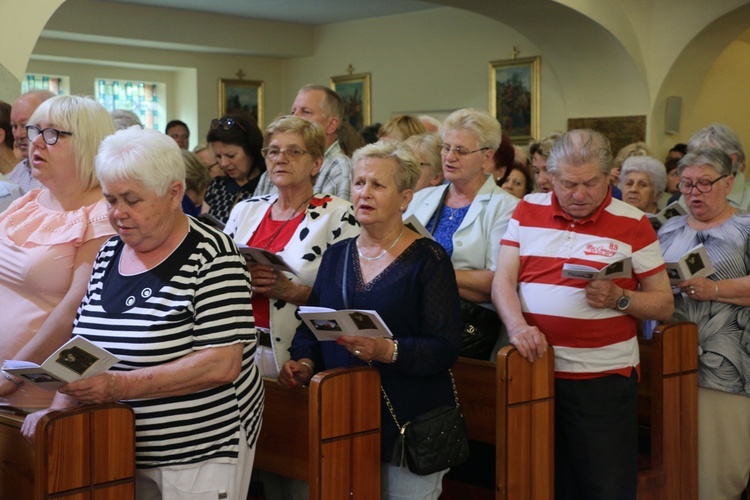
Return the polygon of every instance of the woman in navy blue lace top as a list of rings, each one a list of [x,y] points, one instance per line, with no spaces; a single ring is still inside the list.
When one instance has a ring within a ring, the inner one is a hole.
[[[291,347],[291,359],[282,367],[279,382],[292,388],[308,382],[316,372],[337,367],[370,363],[380,371],[382,385],[389,397],[401,424],[439,406],[455,404],[449,371],[460,351],[462,327],[458,305],[458,289],[451,261],[444,249],[432,240],[423,238],[403,225],[401,215],[412,196],[412,189],[420,173],[418,160],[408,147],[394,143],[377,143],[358,150],[354,157],[355,164],[352,194],[356,217],[363,229],[359,237],[336,243],[325,252],[308,304],[340,309],[375,309],[393,332],[393,339],[342,336],[335,342],[319,342],[303,323],[297,331]],[[438,498],[444,471],[427,476],[419,476],[390,463],[398,430],[384,402],[381,406],[382,497]]]

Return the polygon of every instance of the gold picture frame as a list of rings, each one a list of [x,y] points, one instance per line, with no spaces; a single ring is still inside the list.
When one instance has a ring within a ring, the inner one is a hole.
[[[246,80],[219,79],[219,116],[223,116],[228,113],[232,112],[245,111],[252,115],[256,120],[258,127],[263,131],[264,123],[264,81]]]
[[[344,120],[348,122],[358,131],[371,124],[371,77],[370,73],[364,73],[355,75],[338,76],[330,78],[330,88],[337,92],[341,98],[344,104]]]
[[[490,108],[492,115],[496,117],[501,124],[504,131],[516,142],[522,142],[534,138],[539,139],[540,132],[540,56],[530,58],[496,61],[490,62],[489,68],[490,88]]]

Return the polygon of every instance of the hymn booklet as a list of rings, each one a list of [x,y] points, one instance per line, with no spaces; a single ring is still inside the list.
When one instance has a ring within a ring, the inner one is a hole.
[[[5,360],[3,370],[14,376],[30,382],[46,390],[56,390],[67,383],[90,377],[105,372],[119,361],[117,357],[80,336],[75,336],[46,359],[41,366],[33,362],[14,360]]]
[[[586,280],[631,278],[632,262],[631,257],[627,257],[618,261],[612,263],[601,269],[579,264],[567,263],[563,264],[562,277],[565,278]]]
[[[426,238],[435,240],[432,235],[417,218],[413,213],[403,221],[404,225],[408,228]]]
[[[239,250],[246,260],[252,263],[269,266],[277,270],[291,273],[298,276],[300,274],[286,262],[281,256],[262,248],[251,247],[241,244],[236,244]]]
[[[299,306],[299,315],[319,341],[335,340],[342,335],[376,338],[383,337],[388,338],[392,337],[392,333],[377,312],[373,310],[337,310],[321,307]]]
[[[715,270],[703,244],[699,244],[688,251],[677,262],[666,262],[666,268],[670,281],[673,286],[692,278],[708,277],[715,272]]]
[[[655,231],[658,231],[661,226],[669,219],[674,216],[683,215],[687,213],[685,208],[679,204],[679,200],[668,205],[656,214],[646,214]]]

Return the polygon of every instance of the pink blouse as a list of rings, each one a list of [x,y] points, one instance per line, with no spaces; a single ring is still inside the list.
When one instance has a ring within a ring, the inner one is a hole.
[[[71,285],[76,252],[81,245],[90,240],[115,234],[108,220],[106,203],[103,198],[95,204],[66,212],[51,210],[39,204],[38,200],[43,189],[33,189],[17,200],[5,211],[0,214],[0,323],[2,327],[0,331],[0,361],[12,356],[31,339],[67,292]]]

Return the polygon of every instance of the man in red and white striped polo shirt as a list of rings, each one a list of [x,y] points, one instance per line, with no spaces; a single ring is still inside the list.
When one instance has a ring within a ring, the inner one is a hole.
[[[609,140],[593,130],[574,130],[563,135],[553,146],[546,166],[552,180],[553,192],[527,195],[517,207],[503,239],[492,289],[492,297],[507,329],[510,340],[527,359],[533,361],[544,353],[548,344],[555,347],[555,499],[635,499],[637,484],[637,385],[639,357],[636,329],[636,319],[669,320],[673,311],[673,299],[660,247],[655,233],[643,212],[612,197],[608,181],[612,157]],[[632,258],[632,272],[629,277],[611,280],[586,280],[562,277],[563,265],[569,262],[599,269],[628,257]]]

